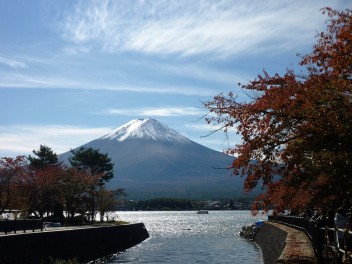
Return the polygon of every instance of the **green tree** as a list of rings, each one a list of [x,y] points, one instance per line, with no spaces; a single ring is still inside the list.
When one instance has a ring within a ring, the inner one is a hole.
[[[30,163],[30,166],[37,169],[42,168],[48,165],[51,165],[58,164],[58,158],[57,156],[50,147],[44,145],[40,145],[40,147],[38,150],[34,150],[32,151],[35,156],[28,155],[28,159]]]
[[[99,150],[91,148],[80,147],[79,149],[70,151],[74,155],[68,159],[72,167],[87,171],[92,175],[100,175],[100,183],[108,182],[114,176],[113,172],[114,166],[107,154],[100,153]]]
[[[88,173],[93,177],[98,177],[99,181],[98,181],[97,185],[91,187],[88,193],[90,195],[91,205],[91,221],[93,222],[95,218],[95,213],[97,188],[101,187],[113,177],[113,171],[114,165],[111,161],[107,154],[102,154],[97,149],[89,148],[82,147],[77,150],[71,150],[73,156],[69,158],[69,161],[72,166],[80,170],[86,171]]]

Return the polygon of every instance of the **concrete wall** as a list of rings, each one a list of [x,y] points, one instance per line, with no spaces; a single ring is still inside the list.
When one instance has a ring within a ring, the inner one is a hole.
[[[81,262],[86,262],[122,251],[139,243],[149,237],[149,235],[143,223],[136,224],[113,226],[106,226],[68,229],[57,229],[48,231],[29,233],[22,233],[0,236],[0,263],[5,264],[21,264],[25,263],[32,264],[51,263],[50,259],[71,259],[76,258]]]
[[[43,225],[43,220],[33,219],[29,220],[27,219],[25,220],[0,220],[0,232],[6,232],[10,233],[16,231],[20,232],[24,230],[28,231],[30,230],[37,229],[41,229]]]
[[[282,251],[284,247],[286,242],[287,232],[275,226],[268,222],[265,222],[261,227],[259,231],[255,236],[254,242],[256,242],[260,247],[262,251],[264,262],[266,264],[275,264],[279,258]]]

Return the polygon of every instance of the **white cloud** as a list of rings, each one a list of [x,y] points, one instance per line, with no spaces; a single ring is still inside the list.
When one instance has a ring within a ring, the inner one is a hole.
[[[109,133],[112,129],[103,127],[97,128],[90,128],[69,126],[49,125],[43,126],[14,126],[0,127],[0,157],[10,155],[25,155],[30,154],[33,150],[38,149],[40,145],[46,145],[53,149],[53,151],[59,154],[63,153],[97,138]]]
[[[215,83],[219,83],[225,86],[225,85],[237,83],[242,82],[249,80],[253,77],[243,71],[239,69],[223,69],[221,70],[207,66],[198,64],[176,64],[164,64],[152,62],[148,62],[144,67],[148,67],[159,70],[158,72],[168,75],[179,76],[183,78],[185,77],[203,81],[209,81]]]
[[[213,125],[205,123],[199,124],[201,123],[188,123],[190,124],[186,124],[186,127],[191,129],[201,131],[208,132],[220,130],[222,127],[222,125]]]
[[[3,64],[4,64],[11,67],[15,69],[22,68],[28,68],[26,64],[24,62],[13,59],[7,58],[0,56],[0,63]]]
[[[50,89],[54,88],[65,89],[99,90],[106,90],[120,92],[150,93],[163,94],[188,95],[189,96],[195,95],[204,96],[210,96],[214,95],[214,90],[195,86],[193,87],[185,85],[180,86],[162,85],[158,84],[154,85],[136,85],[116,83],[112,82],[108,83],[104,83],[99,80],[93,80],[87,81],[87,77],[85,80],[78,78],[73,80],[67,77],[68,78],[61,77],[40,75],[32,74],[34,75],[29,75],[13,73],[0,73],[0,88],[33,88]]]
[[[293,1],[251,1],[243,0],[221,1],[195,1],[191,0],[175,1],[107,1],[81,1],[75,7],[65,18],[63,22],[62,33],[65,38],[75,44],[86,48],[97,47],[107,52],[134,51],[150,54],[178,54],[182,56],[204,55],[208,54],[218,57],[237,56],[243,54],[254,54],[258,52],[278,52],[296,47],[307,41],[311,43],[315,33],[323,24],[324,17],[320,13],[319,9],[327,5],[326,1],[307,1],[303,0]],[[339,0],[335,2],[329,1],[330,6],[338,5]]]
[[[200,108],[192,107],[161,107],[159,108],[141,108],[123,109],[119,109],[113,108],[103,111],[103,113],[114,115],[138,116],[148,116],[152,117],[159,116],[165,117],[168,116],[200,116],[204,115],[204,110]]]

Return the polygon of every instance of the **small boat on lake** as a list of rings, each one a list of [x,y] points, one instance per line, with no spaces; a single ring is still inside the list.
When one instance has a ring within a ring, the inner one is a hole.
[[[208,214],[208,210],[200,210],[196,213],[199,214]]]

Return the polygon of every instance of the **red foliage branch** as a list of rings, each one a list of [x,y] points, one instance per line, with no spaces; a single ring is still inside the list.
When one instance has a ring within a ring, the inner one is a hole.
[[[328,14],[327,30],[317,35],[317,41],[312,53],[303,57],[300,65],[307,68],[308,75],[302,78],[292,70],[288,70],[284,76],[277,75],[271,76],[265,71],[254,80],[240,87],[258,95],[249,102],[240,102],[231,92],[227,95],[222,94],[215,96],[213,100],[204,104],[213,114],[206,118],[208,123],[222,124],[225,132],[231,127],[236,127],[236,132],[242,136],[242,142],[234,147],[227,150],[227,154],[238,155],[232,165],[233,172],[246,177],[244,189],[249,191],[256,187],[258,183],[262,183],[263,192],[257,199],[253,209],[274,207],[279,211],[285,209],[297,209],[309,206],[334,207],[343,202],[351,202],[352,184],[351,164],[352,160],[352,13],[349,9],[339,12],[326,7],[323,12]]]

